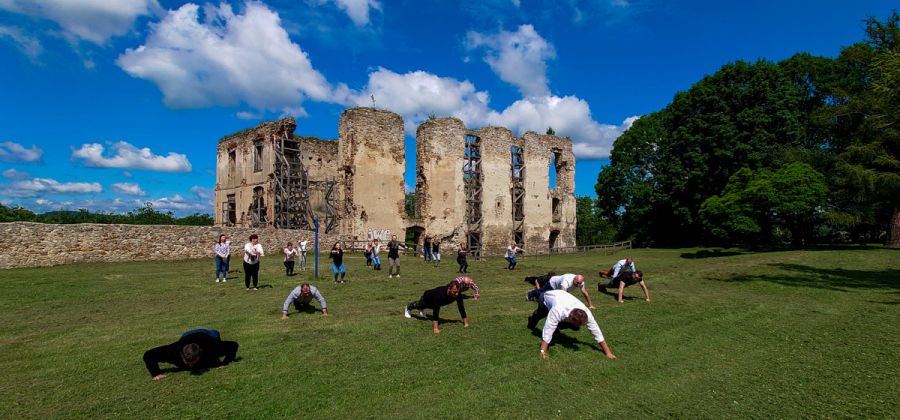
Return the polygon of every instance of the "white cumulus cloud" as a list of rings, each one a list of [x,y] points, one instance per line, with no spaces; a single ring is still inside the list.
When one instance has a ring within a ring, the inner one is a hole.
[[[128,195],[137,196],[142,196],[146,194],[141,188],[139,184],[133,183],[114,183],[110,185],[110,186],[113,191],[117,193]]]
[[[235,14],[229,4],[204,7],[204,19],[200,21],[199,6],[188,3],[169,13],[162,21],[154,25],[144,45],[128,50],[117,58],[117,64],[132,76],[150,81],[158,86],[164,95],[164,103],[171,108],[194,108],[214,106],[236,106],[243,103],[260,110],[274,110],[293,115],[306,115],[301,105],[305,98],[323,102],[331,98],[332,90],[324,76],[314,69],[308,56],[299,46],[291,41],[277,14],[261,3],[249,2],[246,6],[243,14]]]
[[[547,96],[549,92],[546,61],[556,56],[554,47],[537,33],[533,25],[521,25],[514,33],[502,30],[495,34],[484,34],[470,31],[467,35],[467,47],[474,50],[483,48],[485,52],[484,60],[501,79],[517,87],[523,96]]]
[[[5,142],[0,142],[0,161],[3,161],[13,163],[17,162],[26,163],[32,163],[39,162],[43,154],[43,150],[33,144],[30,149],[14,142],[7,141]]]
[[[99,45],[105,43],[109,38],[126,34],[131,30],[136,20],[142,16],[151,16],[159,13],[162,9],[156,0],[0,0],[0,9],[41,19],[46,19],[57,23],[67,36],[76,39],[85,40]]]
[[[32,197],[55,193],[60,194],[76,194],[99,193],[103,191],[102,186],[96,182],[91,183],[87,182],[70,182],[62,183],[53,179],[45,178],[34,178],[29,180],[17,181],[0,188],[0,194],[12,197]]]
[[[135,170],[144,170],[164,172],[190,172],[192,167],[186,155],[172,152],[165,156],[156,155],[148,148],[138,148],[124,141],[120,141],[109,146],[113,156],[104,156],[105,147],[98,143],[85,144],[76,150],[72,151],[72,160],[82,160],[85,166],[101,168],[121,168]]]
[[[30,174],[26,172],[17,170],[13,168],[10,168],[2,172],[2,177],[12,180],[18,180],[30,178]]]
[[[345,12],[354,23],[356,26],[361,27],[367,25],[370,20],[370,10],[381,10],[380,2],[376,0],[319,0],[319,4],[332,3]]]
[[[188,190],[193,194],[199,199],[208,201],[213,199],[214,193],[212,189],[195,185]]]

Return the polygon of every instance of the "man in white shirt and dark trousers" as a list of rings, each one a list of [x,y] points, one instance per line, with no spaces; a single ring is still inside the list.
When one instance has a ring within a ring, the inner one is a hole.
[[[590,296],[585,288],[583,275],[568,273],[561,275],[551,277],[542,287],[532,290],[527,293],[527,300],[539,300],[539,296],[547,291],[556,290],[564,290],[566,291],[574,287],[578,287],[588,303],[588,307],[591,309],[595,309]]]
[[[568,329],[579,330],[582,325],[586,325],[606,357],[612,359],[616,358],[606,343],[603,335],[591,312],[584,304],[571,294],[563,290],[552,290],[542,294],[537,308],[528,319],[528,329],[534,329],[540,319],[546,318],[542,332],[542,339],[540,347],[540,354],[542,358],[548,357],[548,348],[557,329]]]

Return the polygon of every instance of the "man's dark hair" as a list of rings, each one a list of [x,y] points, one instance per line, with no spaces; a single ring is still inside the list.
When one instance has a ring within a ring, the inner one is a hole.
[[[180,354],[182,361],[187,365],[192,366],[198,362],[201,358],[202,350],[200,346],[196,343],[189,343],[182,347]]]
[[[460,286],[455,280],[448,283],[448,290],[453,288],[460,289]]]
[[[257,234],[253,234],[249,236],[249,240],[258,239],[258,235]]]
[[[576,327],[580,327],[585,323],[587,319],[587,315],[584,310],[580,309],[573,309],[570,313],[568,317],[568,322]]]
[[[634,272],[635,273],[640,281],[644,280],[643,279],[643,275],[642,271],[638,270]]]

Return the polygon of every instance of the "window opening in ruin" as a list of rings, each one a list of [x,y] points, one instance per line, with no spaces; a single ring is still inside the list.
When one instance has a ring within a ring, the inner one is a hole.
[[[232,184],[236,183],[236,178],[235,180],[236,172],[236,150],[232,150],[228,152],[228,178]]]
[[[553,196],[552,201],[552,221],[555,222],[559,222],[561,219],[560,208],[560,204],[561,202],[559,198]]]
[[[228,226],[233,226],[237,223],[236,216],[236,203],[235,194],[227,194],[227,201],[223,203],[223,219],[227,227]]]
[[[253,194],[249,210],[250,218],[250,227],[262,227],[266,225],[267,221],[267,210],[265,206],[264,193],[264,187],[255,187],[253,190]]]
[[[558,246],[558,238],[560,231],[558,230],[554,230],[550,232],[549,241],[549,248],[552,253]]]
[[[254,151],[253,158],[254,172],[262,172],[262,155],[263,145],[261,141],[255,141],[254,144]]]
[[[549,187],[551,190],[556,188],[558,179],[557,181],[558,174],[560,167],[560,159],[561,151],[554,149],[551,156],[548,172],[549,183]]]
[[[423,242],[425,229],[421,226],[412,226],[407,228],[405,234],[405,245],[413,250],[418,254],[423,250],[420,244]]]
[[[465,135],[465,145],[463,174],[466,196],[466,216],[467,242],[470,255],[480,259],[482,250],[482,187],[481,142],[479,137],[472,135]]]
[[[524,246],[524,219],[525,171],[524,151],[522,147],[513,145],[510,149],[511,161],[510,177],[511,181],[511,196],[512,204],[511,208],[513,229],[513,235],[515,242],[521,246]]]

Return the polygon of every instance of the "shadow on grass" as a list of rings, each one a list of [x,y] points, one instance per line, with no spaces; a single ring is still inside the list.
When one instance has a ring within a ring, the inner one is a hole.
[[[704,249],[691,253],[683,253],[679,256],[682,258],[689,259],[697,259],[712,258],[725,257],[745,254],[745,252],[733,251],[727,251],[720,249]]]
[[[225,368],[230,365],[243,360],[243,357],[238,356],[228,365],[212,367],[209,366],[196,368],[192,369],[188,369],[176,367],[169,367],[160,369],[161,373],[168,375],[172,373],[183,372],[187,372],[193,376],[200,376],[214,369]]]
[[[558,345],[571,350],[580,351],[583,346],[591,347],[591,344],[562,333],[560,329],[557,329],[554,333],[550,346]],[[542,339],[542,329],[535,328],[530,331],[536,338]],[[580,331],[572,330],[574,334]]]
[[[421,321],[426,321],[430,322],[433,320],[431,317],[419,315],[416,311],[410,311],[411,318]],[[462,323],[462,320],[455,320],[438,318],[438,324],[449,324]]]
[[[764,281],[788,286],[816,288],[840,291],[847,291],[851,289],[864,288],[900,289],[900,270],[892,269],[877,271],[855,270],[839,268],[835,269],[819,268],[796,264],[775,263],[767,265],[774,270],[786,271],[786,273],[778,273],[758,275],[743,275],[721,280],[727,282],[755,282]]]
[[[614,300],[618,300],[618,288],[612,289],[602,289],[598,288],[598,292],[605,295],[609,296]],[[632,296],[628,296],[623,294],[623,300],[629,300],[636,299]],[[605,282],[601,282],[597,284],[608,284]],[[626,285],[626,289],[628,288]]]

